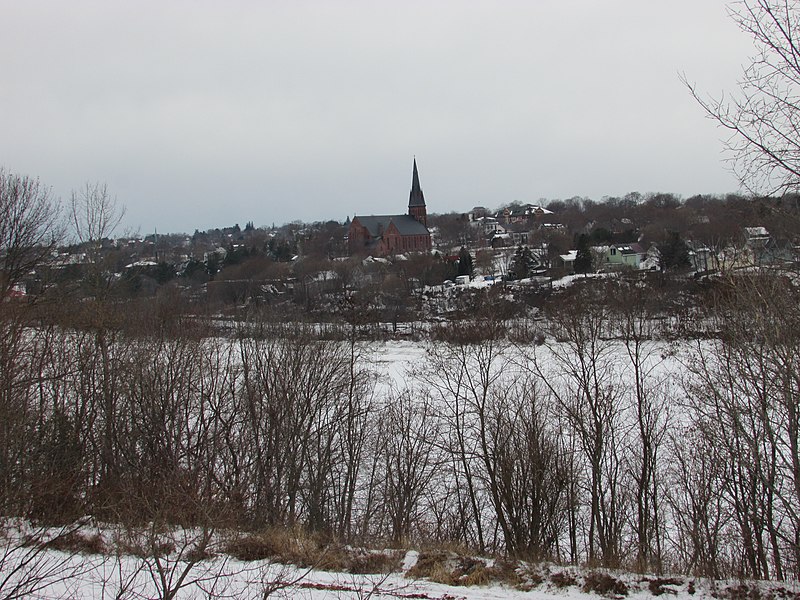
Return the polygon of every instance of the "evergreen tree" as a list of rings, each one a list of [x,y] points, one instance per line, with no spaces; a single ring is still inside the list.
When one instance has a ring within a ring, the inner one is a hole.
[[[473,261],[471,256],[469,252],[466,248],[462,246],[459,253],[458,264],[458,276],[465,275],[472,277],[473,272]]]
[[[535,261],[532,253],[529,247],[520,245],[517,249],[513,258],[509,274],[509,278],[512,280],[519,280],[529,277],[535,265]]]
[[[593,271],[593,261],[591,253],[590,240],[589,236],[585,234],[581,234],[578,238],[577,243],[577,254],[574,263],[574,269],[575,273],[587,273]]]
[[[688,245],[682,240],[679,233],[675,231],[670,231],[665,242],[658,247],[660,254],[660,265],[662,270],[669,270],[690,268],[691,264]]]

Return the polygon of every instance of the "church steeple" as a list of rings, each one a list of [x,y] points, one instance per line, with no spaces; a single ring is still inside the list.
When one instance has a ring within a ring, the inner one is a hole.
[[[417,166],[414,158],[413,166],[412,187],[410,192],[408,209],[410,210],[408,214],[427,227],[427,214],[424,196],[420,185]]]

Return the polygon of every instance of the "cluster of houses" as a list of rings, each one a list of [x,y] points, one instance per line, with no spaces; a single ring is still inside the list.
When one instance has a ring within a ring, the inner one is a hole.
[[[495,248],[525,245],[530,245],[532,231],[547,229],[560,229],[564,227],[558,223],[549,222],[548,217],[555,213],[539,205],[525,204],[505,208],[493,214],[483,207],[474,207],[467,215],[471,227],[477,231],[481,245],[489,246]]]
[[[104,239],[96,250],[105,256],[104,267],[119,278],[127,271],[148,272],[167,264],[172,268],[172,275],[185,274],[191,266],[206,265],[213,279],[211,267],[230,262],[228,254],[257,247],[277,261],[292,262],[308,250],[302,240],[314,240],[315,230],[257,229],[249,222],[243,230],[238,226],[187,235],[156,235],[114,240]],[[580,252],[576,249],[565,251],[573,241],[570,232],[555,213],[540,205],[515,203],[494,213],[483,207],[475,207],[460,219],[469,234],[466,246],[474,258],[482,250],[510,259],[518,248],[524,248],[532,264],[527,272],[550,277],[573,273]],[[437,242],[437,229],[429,228],[427,208],[415,159],[407,210],[404,214],[382,215],[356,215],[343,226],[338,224],[324,235],[337,243],[324,246],[328,257],[356,256],[366,260],[384,260],[388,257],[401,257],[408,253],[437,253],[454,262],[458,260],[459,246],[443,248]],[[715,248],[692,240],[682,241],[682,265],[696,272],[722,271],[756,265],[797,264],[800,251],[791,241],[778,242],[764,226],[743,227],[739,242]],[[663,268],[664,262],[659,244],[644,244],[641,237],[637,242],[596,244],[590,248],[593,271],[609,271],[622,269],[651,270]],[[94,260],[85,246],[62,250],[42,267],[53,273],[79,273],[80,269]],[[634,240],[637,234],[632,221],[622,218],[605,226],[630,235],[615,236]],[[12,297],[23,297],[36,276],[10,290]],[[594,232],[594,222],[582,228],[587,233]]]
[[[540,205],[515,203],[494,213],[483,207],[475,207],[466,215],[475,245],[471,250],[488,249],[510,252],[519,247],[529,247],[540,272],[567,273],[573,272],[579,250],[574,249],[562,254],[550,251],[547,240],[554,234],[567,234],[567,228],[559,222],[554,212]],[[413,252],[429,252],[434,246],[435,232],[428,228],[426,206],[419,179],[415,160],[407,214],[370,216],[356,215],[349,224],[347,246],[351,256],[385,257]],[[688,268],[700,272],[707,272],[758,265],[795,262],[800,254],[792,243],[777,243],[764,227],[744,227],[742,231],[742,243],[715,248],[689,240],[684,241]],[[638,242],[597,245],[591,247],[592,270],[605,271],[622,269],[651,270],[658,269],[663,263],[659,247],[656,243],[643,244],[641,238]],[[630,221],[622,219],[632,227]]]

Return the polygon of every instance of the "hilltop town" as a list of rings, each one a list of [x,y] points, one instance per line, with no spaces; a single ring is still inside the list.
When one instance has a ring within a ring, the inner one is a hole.
[[[507,202],[494,208],[474,207],[461,213],[436,214],[436,199],[426,202],[415,160],[407,212],[393,215],[344,215],[342,220],[256,227],[254,221],[189,234],[169,233],[99,237],[52,248],[31,270],[20,272],[8,288],[7,300],[40,301],[50,298],[92,299],[101,294],[118,302],[168,298],[171,305],[192,314],[241,315],[253,310],[266,310],[277,319],[337,321],[356,311],[361,319],[392,324],[392,332],[398,332],[398,323],[457,317],[470,313],[483,294],[502,296],[501,305],[515,314],[524,315],[578,275],[585,277],[619,275],[686,290],[719,276],[753,268],[793,268],[800,258],[797,197],[751,199],[739,195],[678,197],[671,194],[628,194],[620,198],[574,198],[533,203]]]

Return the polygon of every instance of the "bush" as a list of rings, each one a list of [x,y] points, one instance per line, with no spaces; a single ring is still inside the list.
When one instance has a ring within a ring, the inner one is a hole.
[[[76,531],[72,531],[67,534],[55,537],[46,543],[46,546],[59,551],[84,554],[105,554],[107,551],[106,545],[102,537],[98,534],[86,536]]]
[[[649,581],[649,589],[652,595],[659,596],[665,593],[669,594],[676,595],[676,591],[665,586],[678,586],[682,585],[683,581],[676,578],[661,578],[659,579],[653,579]]]
[[[442,551],[434,551],[430,552],[423,552],[419,554],[416,564],[406,572],[406,577],[413,579],[420,579],[425,578],[442,583],[448,583],[450,582],[441,580],[445,573],[449,574],[452,570],[446,566],[457,558],[455,554]]]
[[[628,588],[626,584],[606,573],[594,571],[587,574],[584,581],[583,592],[593,592],[602,595],[612,597],[619,597],[628,595]]]
[[[387,573],[393,572],[398,568],[400,560],[399,554],[395,552],[373,552],[362,550],[360,551],[352,551],[346,571],[353,574],[364,574]]]
[[[239,560],[248,561],[271,559],[279,559],[302,566],[307,562],[308,552],[304,551],[307,544],[302,543],[298,537],[285,530],[277,529],[272,529],[235,538],[226,543],[225,551]]]
[[[527,592],[533,590],[544,582],[545,578],[540,571],[529,566],[515,572],[517,580],[515,584],[514,584],[517,589]]]
[[[463,556],[459,556],[454,553],[438,550],[420,554],[416,564],[406,573],[406,577],[415,579],[424,578],[437,583],[456,586],[474,586],[487,585],[492,582],[502,582],[512,585],[518,585],[521,579],[517,571],[517,563],[503,560],[498,560],[490,567],[484,559]]]
[[[301,567],[314,567],[320,569],[345,572],[356,574],[387,573],[391,572],[399,566],[399,555],[395,552],[378,552],[362,549],[356,549],[333,544],[325,544],[313,538],[287,530],[273,529],[233,539],[226,544],[226,552],[237,559],[245,561],[272,560]]]
[[[550,574],[550,581],[558,588],[564,588],[576,585],[577,581],[575,577],[571,574],[564,571],[560,571]]]

